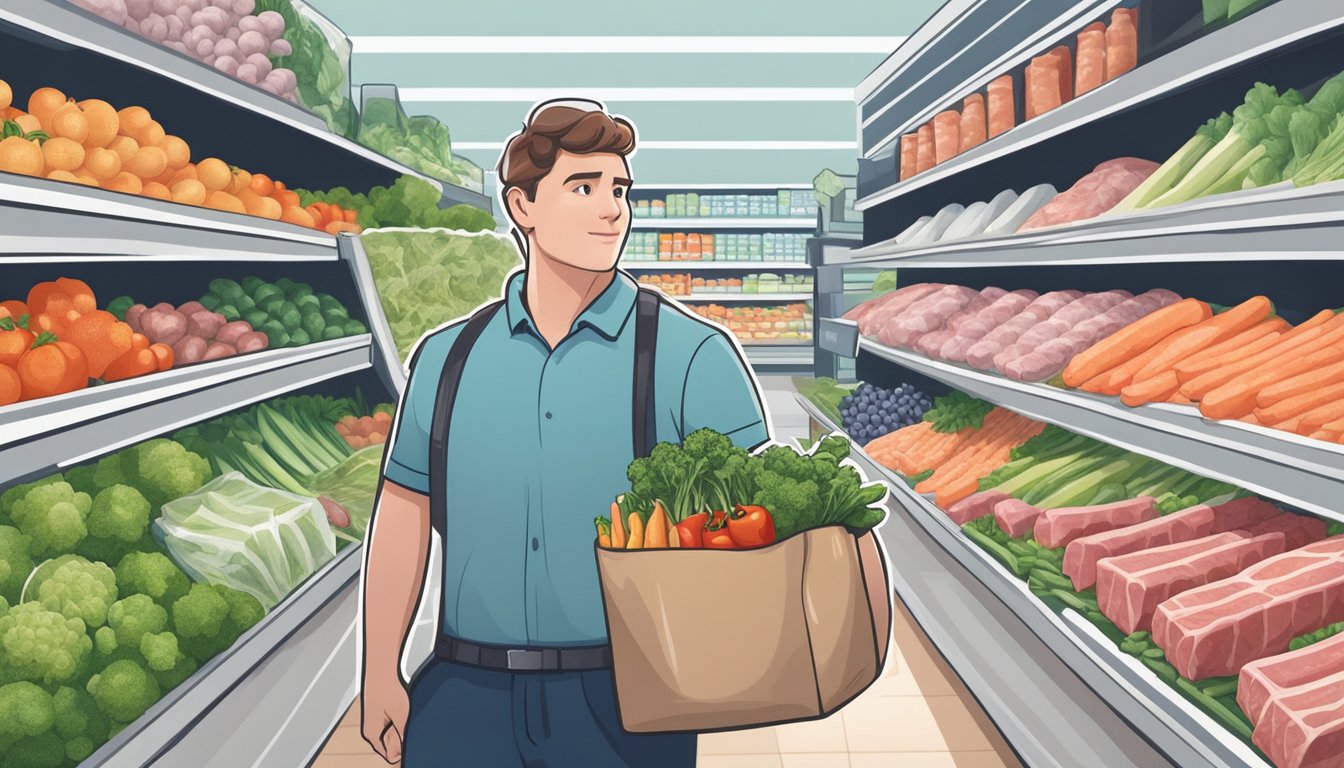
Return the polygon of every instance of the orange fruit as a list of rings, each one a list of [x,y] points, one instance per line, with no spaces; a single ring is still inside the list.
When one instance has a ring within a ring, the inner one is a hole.
[[[106,181],[102,185],[104,189],[131,194],[141,194],[145,187],[139,178],[128,172],[123,171],[119,173],[114,177]]]
[[[89,125],[89,131],[84,143],[88,146],[108,147],[117,136],[120,129],[120,119],[115,108],[107,102],[97,99],[86,99],[78,103]]]
[[[123,164],[129,162],[135,155],[139,148],[139,144],[133,138],[126,136],[115,136],[107,146],[111,150],[117,153]]]
[[[198,206],[204,204],[207,198],[207,190],[199,181],[192,179],[185,179],[175,183],[171,189],[171,198],[174,202]]]
[[[47,174],[46,178],[53,180],[71,183],[79,183],[78,177],[72,172],[64,170],[56,170]]]
[[[83,165],[86,153],[82,145],[70,138],[56,137],[48,140],[42,144],[41,151],[44,156],[46,167],[50,170],[56,170],[73,171]]]
[[[250,186],[253,192],[261,196],[270,196],[275,190],[273,183],[267,175],[258,173],[252,175]]]
[[[232,180],[228,190],[230,193],[241,197],[240,192],[244,190],[251,192],[250,187],[250,183],[252,177],[250,173],[240,168],[232,168]]]
[[[245,188],[236,193],[237,197],[242,201],[249,215],[275,220],[280,220],[282,213],[282,209],[279,203],[272,198],[259,196],[255,192]]]
[[[87,186],[96,188],[100,186],[99,181],[92,176],[85,173],[76,172],[76,177],[78,182]]]
[[[91,176],[101,181],[109,180],[119,175],[122,169],[122,162],[120,157],[115,151],[99,147],[86,150],[85,167]]]
[[[0,109],[7,109],[11,107],[13,95],[11,87],[4,81],[0,79]]]
[[[177,177],[178,172],[168,168],[163,174],[153,179],[146,179],[141,181],[148,183],[154,181],[170,188],[175,181],[179,180]]]
[[[153,146],[146,146],[142,145],[129,162],[123,165],[124,169],[144,179],[153,179],[163,174],[167,166],[167,158],[163,150]]]
[[[25,133],[42,130],[41,124],[37,117],[30,114],[23,114],[13,119]]]
[[[169,169],[178,170],[190,163],[190,147],[182,138],[175,136],[166,136],[162,148],[167,152]]]
[[[209,191],[222,191],[228,189],[232,182],[232,173],[227,164],[217,158],[208,158],[197,163],[196,170],[198,180],[202,182]]]
[[[61,107],[66,104],[68,100],[64,93],[54,88],[47,87],[36,89],[29,98],[27,111],[39,120],[42,126],[49,126],[52,115]]]
[[[305,210],[297,206],[291,206],[283,210],[280,220],[289,223],[304,227],[311,228],[315,228],[315,221],[311,215]]]
[[[33,176],[40,176],[44,169],[45,161],[43,152],[36,142],[25,140],[16,136],[11,136],[0,141],[0,171]]]
[[[190,163],[175,172],[173,178],[174,182],[185,179],[198,180],[197,165]]]
[[[140,195],[165,200],[172,200],[172,196],[169,188],[164,185],[157,182],[144,183]]]
[[[132,135],[143,146],[148,146],[161,148],[165,142],[166,138],[166,134],[162,126],[156,121],[152,121],[146,126]]]
[[[246,209],[242,202],[236,197],[226,192],[216,190],[211,192],[207,198],[205,206],[217,210],[243,214],[247,213]]]
[[[119,130],[122,135],[130,136],[134,138],[135,134],[147,127],[153,121],[150,113],[142,107],[134,106],[124,108],[118,111],[119,125]]]
[[[59,108],[52,114],[50,134],[54,137],[68,138],[82,145],[88,137],[90,130],[89,123],[81,107],[73,102],[68,102],[63,106]]]

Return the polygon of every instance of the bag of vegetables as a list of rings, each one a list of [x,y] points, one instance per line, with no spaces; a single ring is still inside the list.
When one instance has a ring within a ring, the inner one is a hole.
[[[891,592],[882,551],[871,529],[883,519],[884,486],[866,484],[848,457],[849,441],[831,435],[804,453],[782,444],[751,454],[735,447],[727,437],[705,429],[689,435],[681,446],[663,443],[629,465],[630,490],[612,504],[611,519],[598,518],[597,562],[606,613],[622,727],[631,732],[703,731],[750,727],[818,718],[834,712],[872,684],[884,665],[891,623]],[[685,659],[713,659],[710,664],[686,664]]]

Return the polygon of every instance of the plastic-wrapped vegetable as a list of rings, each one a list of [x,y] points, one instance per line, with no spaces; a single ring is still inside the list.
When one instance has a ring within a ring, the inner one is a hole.
[[[162,516],[154,522],[154,531],[175,561],[196,581],[225,586],[253,595],[268,611],[336,554],[335,539],[323,507],[318,500],[257,485],[238,472],[228,472],[193,493],[163,505]]]
[[[303,483],[315,494],[336,503],[348,516],[347,525],[341,526],[342,532],[356,539],[362,539],[371,516],[379,480],[384,445],[378,444],[361,449],[337,465],[310,477]]]

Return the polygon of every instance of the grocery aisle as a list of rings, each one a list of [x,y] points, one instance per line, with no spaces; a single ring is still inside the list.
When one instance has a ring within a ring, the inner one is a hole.
[[[893,644],[882,676],[872,687],[838,713],[819,721],[701,736],[698,768],[909,768],[996,768],[1021,765],[999,733],[899,600],[893,618]],[[380,768],[386,765],[360,737],[358,703],[352,706],[313,764],[313,768]],[[777,439],[787,439],[807,434],[808,417],[795,400],[793,385],[787,376],[763,375],[758,378]]]

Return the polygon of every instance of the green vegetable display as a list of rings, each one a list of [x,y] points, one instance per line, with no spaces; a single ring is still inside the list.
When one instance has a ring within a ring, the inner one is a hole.
[[[834,379],[825,377],[812,378],[806,377],[793,377],[792,382],[796,390],[812,402],[836,424],[842,423],[843,419],[839,410],[841,401],[857,387],[857,383],[843,385]]]
[[[487,232],[469,235],[436,230],[416,232],[395,231],[365,232],[361,238],[396,345],[403,359],[407,359],[416,343],[426,332],[466,315],[487,301],[500,296],[505,277],[522,262],[517,250],[511,241]]]
[[[224,316],[227,321],[246,320],[254,329],[266,333],[269,348],[296,347],[317,342],[364,334],[369,331],[362,321],[350,317],[346,307],[328,293],[315,293],[309,284],[295,282],[284,276],[272,284],[250,275],[240,283],[223,277],[209,282],[209,292],[200,299],[201,306]]]
[[[947,394],[935,398],[933,408],[924,414],[923,420],[932,424],[932,430],[941,433],[954,433],[968,428],[980,429],[984,418],[994,407],[992,403],[980,400],[957,390],[953,390]]]
[[[462,204],[440,209],[441,193],[423,179],[405,174],[389,187],[374,187],[366,194],[355,194],[343,186],[324,191],[295,190],[304,208],[318,201],[338,205],[344,210],[356,210],[360,226],[367,229],[397,227],[424,229],[441,228],[466,232],[490,231],[496,228],[496,222],[490,214],[473,206]]]
[[[296,94],[300,104],[323,119],[334,133],[351,138],[357,133],[357,111],[350,97],[349,68],[350,45],[337,28],[305,4],[291,0],[256,0],[254,14],[258,15],[266,11],[276,11],[284,18],[285,26],[283,38],[289,42],[293,52],[288,56],[269,56],[274,67],[284,67],[293,70],[297,79]]]
[[[407,116],[397,100],[384,98],[370,99],[366,97],[361,115],[358,142],[435,179],[478,192],[483,192],[483,172],[480,167],[452,154],[450,134],[447,126],[431,116]]]

